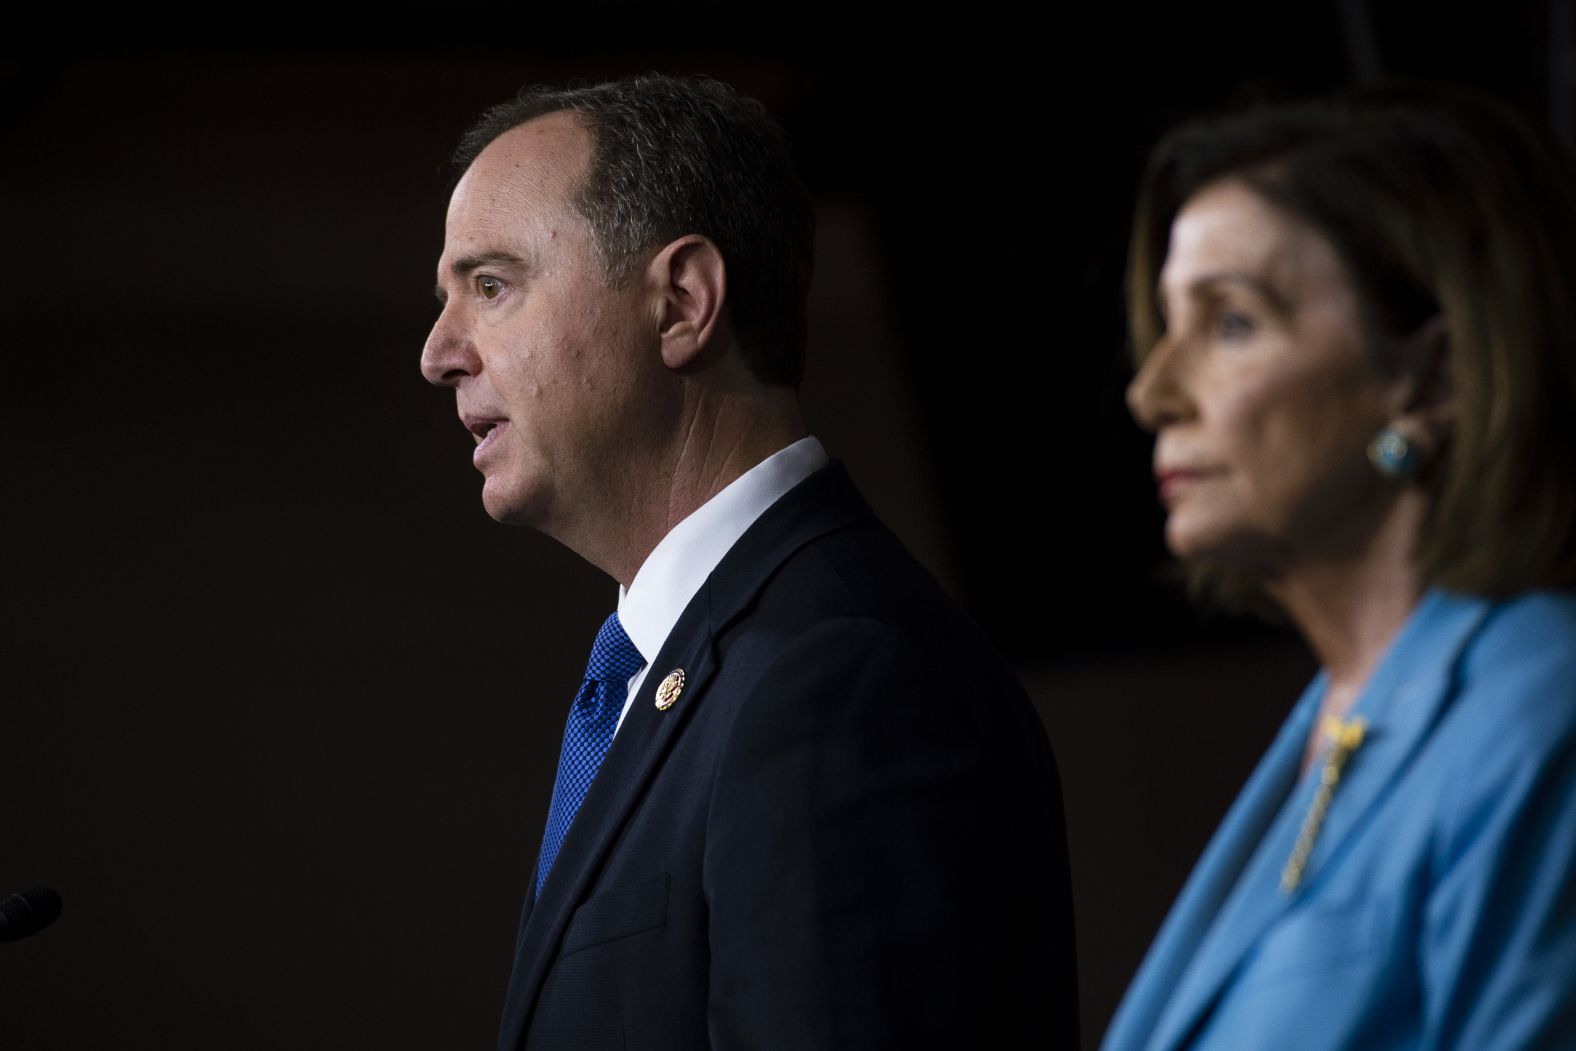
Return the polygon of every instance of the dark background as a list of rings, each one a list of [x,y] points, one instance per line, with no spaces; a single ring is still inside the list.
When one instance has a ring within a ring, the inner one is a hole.
[[[0,1048],[485,1047],[492,1042],[523,886],[541,830],[566,704],[616,586],[550,540],[490,522],[451,399],[419,378],[454,141],[470,119],[526,82],[601,79],[650,69],[714,75],[763,100],[785,125],[822,216],[806,413],[886,518],[999,641],[1035,695],[1064,767],[1078,906],[1086,1042],[1092,1046],[1197,852],[1313,666],[1285,631],[1194,615],[1165,577],[1146,441],[1126,418],[1120,277],[1131,198],[1143,157],[1157,135],[1186,115],[1244,101],[1336,89],[1381,72],[1449,78],[1495,91],[1571,133],[1569,10],[1557,0],[1450,14],[1413,2],[1056,14],[1048,27],[980,10],[853,30],[848,12],[695,4],[681,10],[452,8],[435,24],[132,26],[69,34],[39,28],[0,36],[0,319],[4,339],[5,683],[0,734],[0,895],[42,882],[60,888],[65,915],[36,939],[0,946]]]

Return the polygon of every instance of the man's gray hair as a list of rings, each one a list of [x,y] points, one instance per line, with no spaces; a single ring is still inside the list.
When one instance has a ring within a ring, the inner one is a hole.
[[[607,281],[614,286],[630,278],[651,251],[687,234],[704,235],[718,246],[727,268],[727,312],[742,353],[753,373],[764,382],[797,387],[804,368],[807,299],[813,261],[814,210],[789,156],[785,135],[760,104],[716,80],[651,74],[587,87],[527,87],[515,99],[491,108],[464,136],[454,158],[463,171],[496,137],[535,118],[559,111],[572,111],[593,138],[594,152],[574,203],[594,233]]]

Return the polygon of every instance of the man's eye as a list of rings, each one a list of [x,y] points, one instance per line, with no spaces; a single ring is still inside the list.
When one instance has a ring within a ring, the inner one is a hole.
[[[479,276],[477,280],[477,288],[480,294],[484,299],[491,300],[496,299],[501,292],[501,282],[497,278],[489,276]]]

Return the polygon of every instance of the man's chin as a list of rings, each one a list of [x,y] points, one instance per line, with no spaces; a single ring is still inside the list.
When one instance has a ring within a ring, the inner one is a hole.
[[[542,501],[529,499],[529,494],[521,493],[497,484],[490,478],[484,485],[482,495],[484,510],[496,521],[505,525],[535,527],[539,520],[538,506]]]

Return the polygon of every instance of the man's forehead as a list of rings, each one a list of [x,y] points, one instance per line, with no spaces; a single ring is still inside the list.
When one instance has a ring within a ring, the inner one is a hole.
[[[591,155],[591,139],[573,115],[563,111],[537,118],[500,135],[479,154],[457,184],[448,207],[444,251],[439,262],[440,285],[448,274],[462,271],[461,260],[513,256],[532,266],[546,242],[552,241],[563,229],[584,224],[571,201]]]
[[[500,135],[484,148],[461,178],[451,199],[450,212],[476,207],[522,207],[534,212],[566,204],[585,170],[592,152],[590,137],[572,113],[558,112],[536,118]]]

